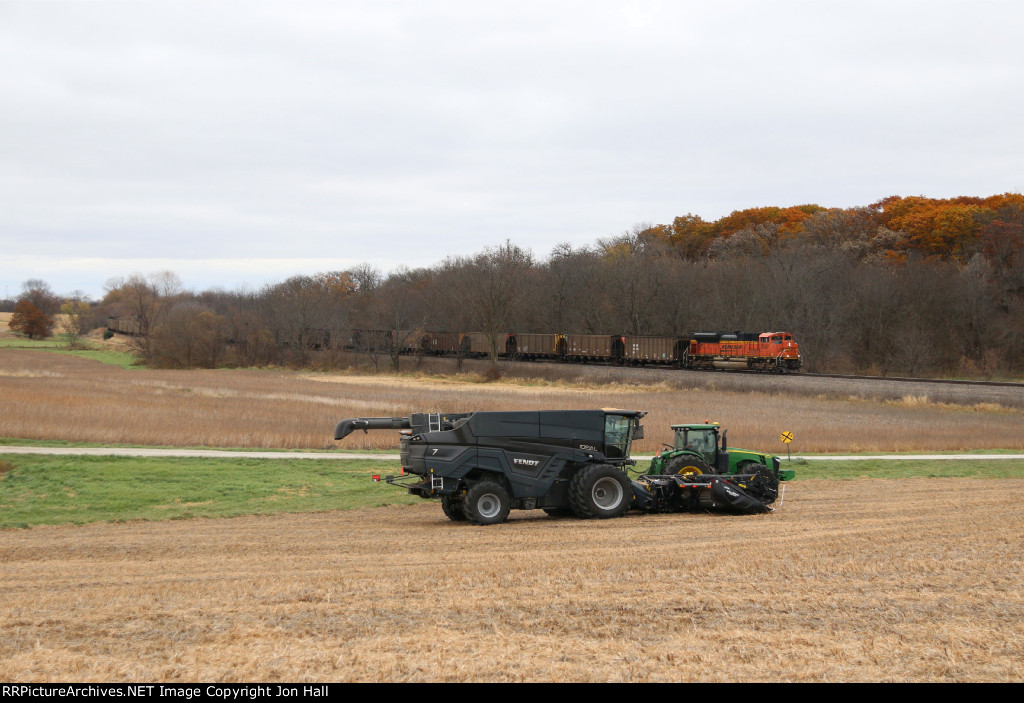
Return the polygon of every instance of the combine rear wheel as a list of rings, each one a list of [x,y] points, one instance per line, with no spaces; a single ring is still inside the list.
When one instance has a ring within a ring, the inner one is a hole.
[[[487,525],[501,523],[507,519],[511,506],[510,496],[504,487],[492,481],[483,481],[472,486],[467,492],[462,501],[462,510],[467,520],[474,524],[481,525]]]
[[[577,472],[570,482],[569,491],[570,503],[575,514],[582,518],[594,518],[603,519],[619,517],[628,512],[632,503],[632,487],[628,478],[622,470],[610,465],[593,465],[584,468]]]

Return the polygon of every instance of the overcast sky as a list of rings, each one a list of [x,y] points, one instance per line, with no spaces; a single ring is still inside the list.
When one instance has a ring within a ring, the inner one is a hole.
[[[869,204],[887,195],[983,195],[1024,190],[1024,2],[878,2],[468,1],[360,2],[0,1],[0,292],[15,297],[27,278],[43,278],[60,294],[79,289],[98,297],[109,277],[171,269],[192,289],[257,287],[295,275],[370,263],[383,268],[426,266],[511,239],[545,258],[559,241],[581,246],[645,223],[667,223],[688,212],[712,220],[746,207],[811,203],[839,207]]]

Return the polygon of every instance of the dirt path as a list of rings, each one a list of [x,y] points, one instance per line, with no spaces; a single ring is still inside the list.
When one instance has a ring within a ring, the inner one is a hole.
[[[221,458],[298,459],[343,460],[367,459],[372,460],[395,461],[400,459],[399,454],[381,454],[338,452],[284,452],[243,451],[207,449],[127,447],[62,447],[6,446],[0,445],[0,454],[18,454],[84,456],[181,457]],[[864,460],[915,460],[1016,459],[1024,459],[1024,454],[884,454],[880,455],[831,455],[827,456],[795,455],[791,460],[827,461]],[[652,456],[641,455],[632,457],[639,461],[650,461]]]

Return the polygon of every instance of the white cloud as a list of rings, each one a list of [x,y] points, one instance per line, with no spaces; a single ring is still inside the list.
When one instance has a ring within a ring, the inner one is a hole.
[[[992,2],[551,2],[140,3],[0,2],[0,193],[0,250],[51,264],[54,288],[69,288],[74,265],[83,280],[92,257],[128,268],[131,261],[164,261],[158,268],[203,267],[198,261],[381,261],[418,267],[511,238],[544,256],[558,240],[584,244],[643,222],[664,222],[691,211],[711,220],[743,207],[817,202],[831,207],[865,204],[890,194],[983,195],[1024,188],[1018,173],[1024,141],[1017,121],[1024,112],[1024,45],[1018,39],[1024,5]],[[259,286],[269,272],[240,265],[225,288],[242,279]],[[24,281],[9,257],[0,262],[2,280]]]

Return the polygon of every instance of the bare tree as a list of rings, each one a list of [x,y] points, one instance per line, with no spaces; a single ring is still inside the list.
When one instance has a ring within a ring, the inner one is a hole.
[[[467,301],[466,293],[474,283],[473,261],[465,257],[449,257],[433,269],[430,284],[424,292],[423,301],[426,325],[435,331],[456,334],[467,331],[475,324],[475,313]],[[459,344],[454,344],[457,369],[462,370],[465,358],[465,349]]]
[[[80,297],[74,297],[65,301],[60,308],[62,315],[59,322],[59,327],[69,349],[75,349],[81,346],[81,337],[90,330],[93,315],[90,304]]]
[[[372,343],[367,346],[366,351],[377,364],[373,354],[382,354],[388,356],[393,371],[400,371],[401,355],[410,350],[420,351],[420,339],[425,333],[425,328],[429,315],[428,304],[432,275],[428,269],[411,270],[403,268],[392,273],[372,289],[372,293],[366,295],[360,304],[360,319],[373,331],[368,333]]]
[[[543,275],[542,281],[533,287],[533,306],[544,313],[536,331],[552,331],[560,333],[597,333],[609,330],[604,302],[607,292],[606,286],[602,284],[601,256],[597,250],[588,248],[573,249],[569,244],[559,244],[552,252],[547,262],[540,270]]]
[[[161,366],[185,368],[196,367],[214,368],[223,362],[225,354],[227,321],[225,317],[214,312],[193,301],[178,303],[151,332],[151,345],[152,363]]]
[[[474,315],[475,321],[488,338],[492,362],[496,364],[498,349],[498,334],[507,330],[513,316],[522,303],[520,294],[527,275],[534,265],[531,252],[507,241],[503,245],[487,248],[473,259],[468,271],[472,286],[464,292]]]
[[[337,312],[352,292],[349,279],[338,274],[318,274],[314,276],[294,276],[279,284],[266,287],[263,292],[263,312],[267,327],[286,356],[292,363],[302,366],[308,363],[311,351],[329,346],[330,335],[337,322]]]
[[[180,279],[173,272],[164,271],[149,275],[148,279],[138,273],[134,273],[127,277],[110,279],[105,286],[107,293],[103,302],[106,307],[118,314],[128,315],[135,321],[138,335],[132,339],[135,347],[148,362],[152,357],[152,332],[164,319],[170,308],[181,294],[183,289]]]
[[[54,293],[48,283],[40,279],[28,279],[22,283],[22,293],[18,300],[26,300],[30,302],[39,310],[48,316],[54,316],[59,312],[61,301],[59,297]]]

